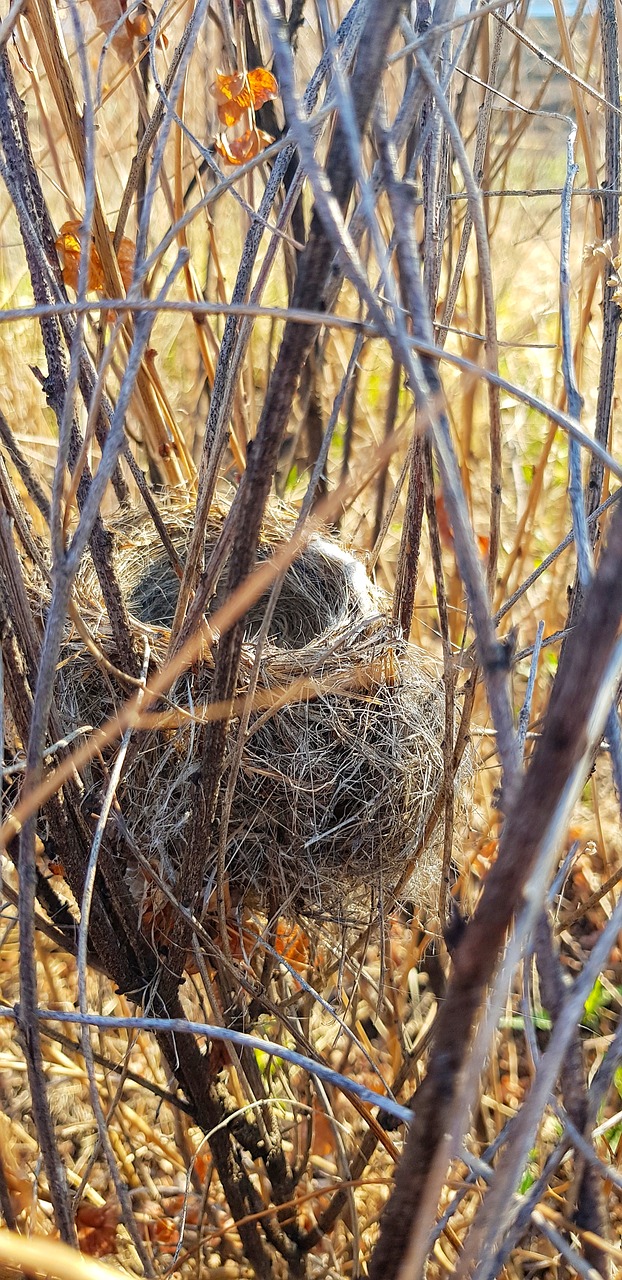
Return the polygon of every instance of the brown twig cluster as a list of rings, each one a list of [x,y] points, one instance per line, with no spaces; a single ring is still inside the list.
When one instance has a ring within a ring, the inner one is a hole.
[[[522,2],[513,12],[496,0],[458,15],[451,0],[314,5],[131,5],[17,0],[0,25],[0,169],[14,241],[4,330],[30,324],[31,355],[16,342],[0,416],[0,606],[6,937],[1,947],[0,1054],[24,1067],[29,1088],[7,1090],[0,1167],[1,1248],[27,1272],[41,1263],[18,1236],[53,1224],[63,1244],[116,1257],[134,1275],[195,1274],[205,1262],[226,1274],[514,1277],[547,1260],[552,1275],[606,1276],[618,1261],[615,1105],[621,1026],[603,1023],[597,1047],[580,1024],[619,1000],[621,906],[602,816],[605,798],[619,818],[622,526],[611,483],[622,478],[612,427],[618,330],[620,110],[617,17],[611,0],[569,18],[559,0],[547,42]],[[512,201],[547,201],[531,241],[553,260],[553,296],[536,293],[518,324],[521,226]],[[470,860],[460,875],[452,861],[457,820],[471,773],[473,724],[484,728]],[[563,845],[589,778],[603,879],[593,882],[589,852]],[[521,148],[557,128],[560,170],[537,181]],[[24,387],[48,436],[27,430],[17,402]],[[74,1094],[54,1092],[58,1066],[81,1074]],[[577,580],[565,601],[563,555],[574,545]],[[430,917],[417,921],[403,904],[420,898],[423,874]],[[588,251],[577,267],[578,207]],[[518,654],[508,622],[530,629]],[[559,669],[544,662],[563,639]],[[90,1123],[90,1147],[74,1136]]]

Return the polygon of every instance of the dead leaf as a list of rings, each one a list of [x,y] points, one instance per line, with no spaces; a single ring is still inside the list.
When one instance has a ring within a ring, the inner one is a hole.
[[[155,19],[154,11],[150,4],[144,3],[133,11],[131,16],[127,16],[124,24],[120,25],[111,40],[111,45],[120,60],[130,64],[135,63],[134,39],[146,40],[150,35]],[[108,36],[127,8],[126,0],[89,0],[99,30]],[[164,33],[159,33],[157,41],[160,48],[167,49],[169,40]]]
[[[269,101],[274,99],[279,95],[278,84],[274,76],[266,68],[257,67],[246,74],[254,110],[258,110]]]
[[[213,1164],[211,1154],[199,1151],[194,1159],[194,1166],[195,1172],[202,1184],[206,1184],[212,1172]]]
[[[116,1252],[116,1232],[120,1217],[118,1206],[115,1202],[99,1207],[86,1203],[82,1203],[77,1210],[76,1219],[76,1225],[78,1240],[81,1252],[92,1257],[104,1257]]]
[[[304,972],[309,965],[309,938],[298,925],[288,925],[284,920],[279,919],[276,932],[275,949],[289,964],[296,972]]]
[[[210,90],[216,99],[218,114],[221,123],[228,127],[237,123],[243,113],[251,108],[256,111],[267,102],[278,96],[278,87],[276,79],[266,68],[259,67],[247,72],[236,72],[230,75],[217,71],[217,78]]]
[[[135,247],[134,243],[123,236],[117,251],[117,259],[120,273],[126,293],[129,289],[132,281],[133,275],[135,255]]]
[[[446,509],[442,492],[438,492],[435,496],[435,501],[439,533],[442,544],[446,547],[453,548],[453,533]]]
[[[145,39],[149,36],[152,25],[152,21],[147,11],[143,9],[137,11],[136,16],[126,18],[126,28],[131,38]]]
[[[171,1218],[160,1216],[154,1218],[145,1224],[146,1230],[146,1238],[159,1245],[159,1252],[166,1255],[175,1253],[180,1239],[178,1226]]]
[[[196,1193],[182,1193],[178,1196],[167,1198],[167,1208],[171,1214],[176,1214],[184,1212],[184,1218],[186,1225],[192,1226],[196,1226],[200,1225],[204,1208],[203,1203],[203,1196]]]
[[[82,225],[80,220],[70,220],[63,224],[55,243],[61,264],[64,283],[77,293],[78,287],[80,260],[82,248]],[[92,242],[89,257],[87,291],[99,291],[103,289],[104,282],[102,264],[98,253]]]
[[[219,135],[214,144],[216,151],[230,164],[236,166],[242,165],[254,158],[267,146],[271,144],[274,140],[270,135],[259,129],[255,128],[248,130],[238,138],[230,142],[224,134]]]
[[[125,11],[125,5],[119,0],[89,0],[98,28],[107,37]],[[133,38],[127,23],[120,26],[111,40],[112,47],[121,61],[130,63],[134,61]]]
[[[243,73],[236,73],[232,75],[227,75],[221,72],[217,72],[217,79],[211,87],[210,91],[216,99],[219,121],[227,127],[236,124],[240,117],[251,105],[251,96]]]
[[[317,1156],[324,1157],[334,1154],[335,1142],[332,1124],[325,1112],[320,1108],[315,1100],[313,1106],[313,1137],[311,1147],[312,1154]]]
[[[77,292],[78,286],[80,259],[83,233],[81,221],[76,219],[64,222],[55,243],[61,264],[63,278],[65,285]],[[133,275],[135,248],[133,242],[126,238],[122,238],[117,254],[119,269],[125,290],[129,289]],[[91,241],[87,291],[104,292],[104,277],[101,259],[92,239]]]

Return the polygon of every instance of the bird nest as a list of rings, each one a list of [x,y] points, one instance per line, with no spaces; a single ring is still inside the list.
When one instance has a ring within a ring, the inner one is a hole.
[[[223,811],[223,801],[240,731],[240,719],[233,718],[228,729],[226,762],[212,847],[205,852],[204,901],[207,907],[217,886],[218,847],[230,901],[290,916],[359,921],[378,899],[386,903],[421,840],[443,782],[444,690],[437,671],[417,648],[400,640],[386,615],[386,599],[369,583],[362,563],[331,538],[314,535],[286,574],[261,656],[231,802]],[[127,848],[139,852],[174,890],[191,831],[213,666],[211,656],[178,679],[163,707],[160,725],[136,734],[117,792],[118,818]],[[116,566],[137,631],[147,636],[156,661],[166,652],[179,584],[151,521],[141,514],[112,521]],[[121,701],[113,679],[77,637],[69,638],[59,674],[61,711],[66,727],[100,724]],[[94,570],[87,562],[75,585],[80,607],[106,657],[115,662],[114,646]],[[260,599],[247,615],[236,710],[249,690],[267,598]],[[428,900],[441,872],[439,840],[424,847],[403,896]],[[294,515],[273,505],[264,523],[258,557],[265,558],[292,535]],[[193,511],[173,501],[160,510],[176,552],[183,558],[192,525]],[[217,542],[228,507],[220,501],[213,507],[207,529],[206,558]],[[153,915],[153,892],[138,865],[127,873]],[[468,786],[464,770],[457,787],[461,804]],[[218,591],[226,592],[226,568]],[[94,773],[94,792],[102,784]]]

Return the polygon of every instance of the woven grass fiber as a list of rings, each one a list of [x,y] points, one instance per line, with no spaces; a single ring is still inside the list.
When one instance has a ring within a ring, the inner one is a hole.
[[[388,617],[388,600],[369,582],[362,562],[331,537],[315,534],[287,572],[260,657],[255,702],[249,718],[227,822],[223,816],[223,804],[239,730],[239,719],[231,720],[217,826],[212,847],[205,850],[204,906],[214,901],[219,847],[230,901],[293,917],[358,921],[378,905],[391,906],[390,896],[423,832],[443,780],[444,690],[437,669],[418,648],[399,639]],[[204,729],[202,713],[212,681],[213,659],[211,655],[179,679],[163,704],[163,726],[135,734],[117,793],[125,847],[139,851],[169,886],[174,887],[192,825]],[[123,514],[110,521],[116,566],[137,632],[148,638],[153,661],[159,664],[166,652],[179,584],[151,520],[143,513]],[[59,674],[59,699],[65,730],[103,723],[126,694],[75,634],[68,637]],[[117,658],[94,567],[86,560],[75,587],[79,606],[103,653],[114,663]],[[416,903],[434,894],[440,871],[440,837],[423,851],[403,895]],[[248,692],[267,600],[264,596],[247,614],[238,694]],[[264,559],[292,535],[296,514],[274,501],[264,521],[259,556]],[[194,515],[188,504],[172,496],[161,503],[161,515],[177,552],[183,560]],[[214,550],[230,505],[220,498],[211,511],[207,532],[206,561]],[[153,892],[138,865],[125,870],[153,914]],[[462,771],[457,784],[459,807],[468,803],[468,771]],[[216,602],[226,596],[226,561],[216,590]],[[95,793],[102,784],[96,762],[91,782]]]

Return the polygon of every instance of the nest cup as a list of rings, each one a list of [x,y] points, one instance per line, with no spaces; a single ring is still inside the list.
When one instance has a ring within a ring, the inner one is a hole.
[[[231,720],[217,829],[204,867],[204,899],[207,907],[216,887],[218,846],[224,852],[229,900],[293,917],[360,921],[379,899],[385,906],[420,842],[443,779],[444,691],[436,669],[417,648],[400,640],[387,618],[387,600],[370,583],[360,561],[331,537],[314,535],[285,576],[259,663],[259,677],[227,821],[221,806],[240,724]],[[161,727],[137,733],[117,793],[127,846],[139,851],[173,888],[191,832],[204,730],[202,711],[209,694],[213,668],[211,656],[178,680],[165,702]],[[155,661],[164,657],[180,584],[150,519],[142,514],[118,516],[111,524],[117,570],[136,630],[147,636]],[[111,677],[77,638],[69,638],[59,674],[61,709],[67,728],[102,723],[122,698]],[[87,560],[76,584],[80,607],[106,657],[115,662],[114,646],[95,572]],[[434,896],[440,872],[439,838],[422,851],[402,895],[418,905]],[[293,533],[295,515],[280,504],[271,504],[264,523],[258,557],[266,558]],[[267,597],[261,598],[247,614],[238,695],[248,692]],[[183,558],[192,526],[193,510],[175,499],[162,504],[161,515],[178,554]],[[212,509],[207,530],[206,559],[214,548],[229,507],[220,499]],[[138,867],[126,872],[145,903],[153,892]],[[464,807],[469,785],[463,771],[457,782],[459,804]],[[216,595],[226,597],[226,565]]]

